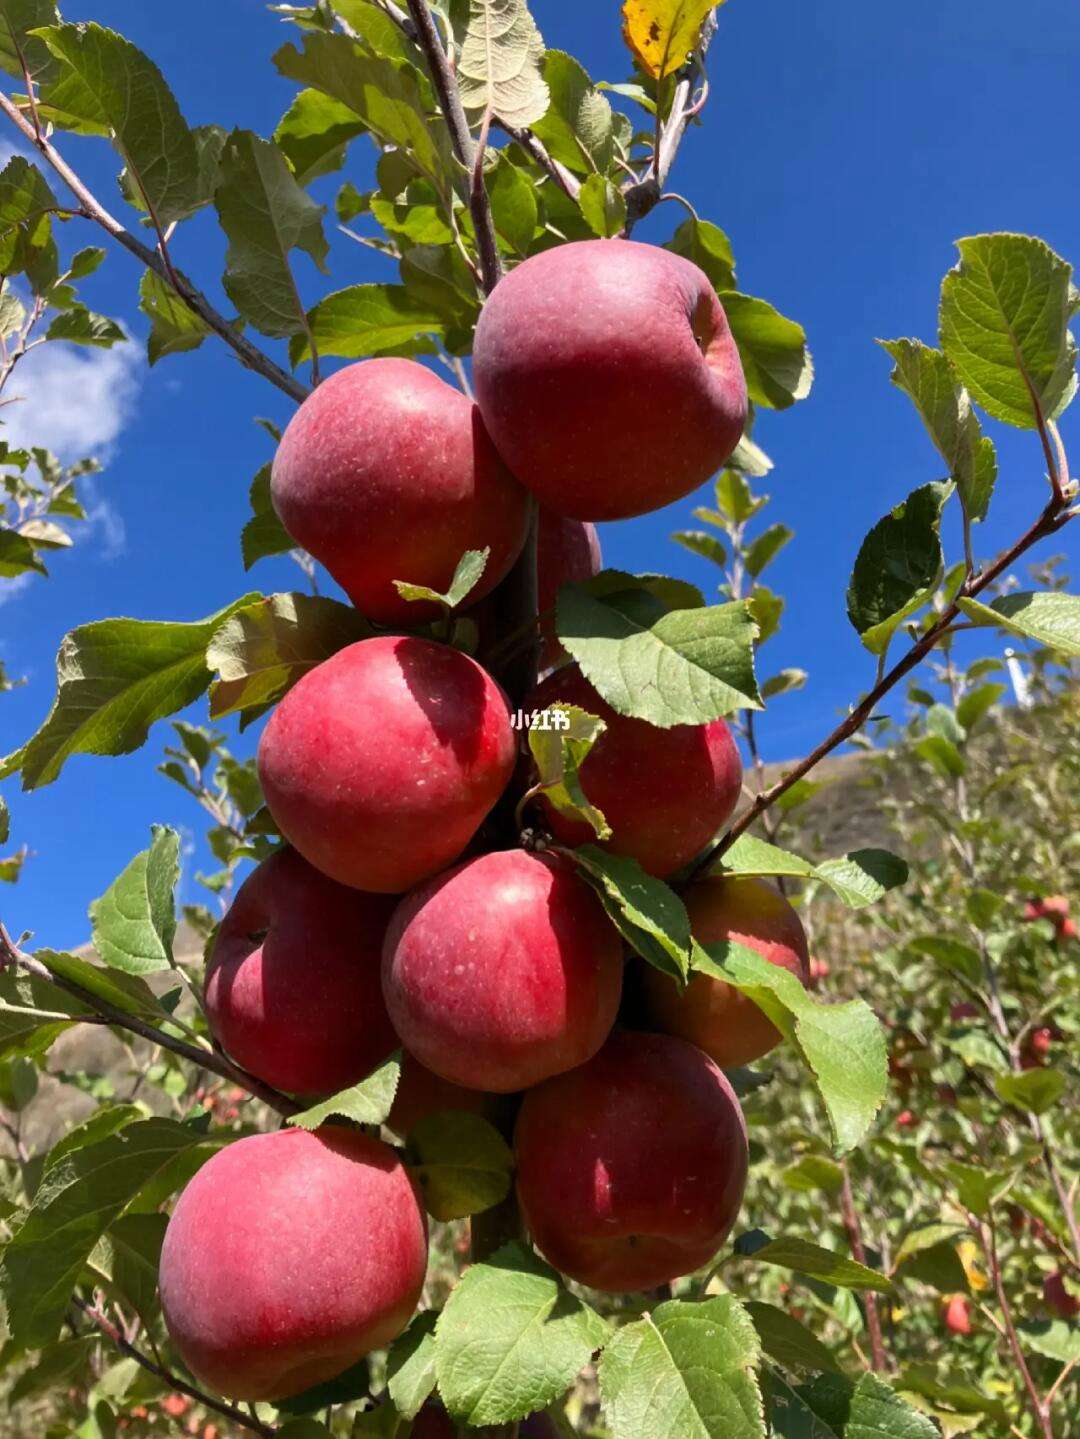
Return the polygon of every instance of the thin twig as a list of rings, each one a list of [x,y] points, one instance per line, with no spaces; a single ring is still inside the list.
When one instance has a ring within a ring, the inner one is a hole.
[[[529,155],[550,177],[568,197],[576,203],[580,195],[581,183],[566,166],[552,156],[544,145],[530,129],[513,126],[494,116],[492,121]]]
[[[694,867],[692,874],[703,872],[718,858],[785,793],[829,754],[861,729],[884,697],[935,648],[961,612],[959,600],[974,598],[983,591],[1032,546],[1060,529],[1072,516],[1056,498],[1052,500],[1024,534],[989,566],[966,580],[955,599],[949,604],[938,619],[895,665],[884,674],[856,707],[807,757],[794,767],[778,782],[762,793],[724,836],[704,853]]]
[[[635,225],[659,203],[678,150],[690,122],[699,112],[708,94],[707,81],[696,98],[693,94],[694,80],[698,74],[703,74],[704,59],[716,31],[716,17],[714,12],[704,22],[696,55],[680,74],[676,85],[667,119],[659,129],[658,139],[646,173],[626,187],[624,191],[627,207],[627,218],[624,232],[628,237]]]
[[[848,1165],[846,1161],[842,1162],[843,1180],[841,1192],[841,1203],[842,1217],[852,1255],[856,1262],[865,1266],[867,1262],[859,1218],[852,1190]],[[877,1306],[877,1296],[871,1291],[865,1291],[863,1297],[868,1335],[871,1347],[871,1368],[877,1372],[886,1372],[887,1364],[880,1318]]]
[[[477,154],[456,81],[432,15],[426,0],[408,0],[408,11],[415,29],[415,38],[426,58],[434,87],[448,128],[454,153],[466,172],[474,177],[469,189],[469,205],[477,240],[482,286],[485,294],[490,294],[502,276],[502,266],[488,197],[481,172],[479,185],[475,183],[474,168],[477,162]]]
[[[1008,1344],[1027,1393],[1036,1422],[1044,1439],[1054,1439],[1048,1406],[1040,1396],[1033,1379],[1016,1330],[1011,1308],[1004,1286],[997,1248],[995,1224],[992,1211],[984,1225],[970,1216],[977,1231],[994,1287]]]
[[[226,1057],[220,1050],[202,1049],[110,1004],[77,983],[50,971],[47,966],[15,945],[4,925],[0,922],[0,968],[16,967],[57,987],[94,1011],[97,1022],[105,1022],[135,1034],[153,1044],[160,1045],[197,1066],[215,1073],[241,1086],[281,1115],[288,1116],[301,1112],[302,1106],[246,1072]]]
[[[78,200],[83,212],[145,266],[172,287],[182,302],[231,348],[246,367],[262,375],[296,401],[303,401],[310,392],[309,388],[284,370],[233,326],[211,305],[204,295],[179,274],[170,280],[169,270],[159,253],[136,238],[100,203],[45,136],[35,134],[33,126],[5,93],[0,92],[0,109],[28,142],[36,148],[50,167]]]
[[[202,1406],[267,1439],[272,1439],[277,1431],[240,1408],[212,1396],[197,1388],[165,1366],[155,1361],[135,1347],[112,1321],[96,1306],[88,1303],[76,1295],[72,1302],[90,1321],[120,1352],[173,1389],[193,1399]]]

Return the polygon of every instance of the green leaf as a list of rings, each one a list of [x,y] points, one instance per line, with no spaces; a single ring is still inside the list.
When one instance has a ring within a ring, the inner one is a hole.
[[[0,578],[12,578],[29,571],[47,575],[46,566],[37,554],[32,541],[26,536],[14,530],[0,528]]]
[[[490,547],[482,550],[469,550],[463,554],[456,568],[448,591],[444,594],[425,586],[398,580],[393,581],[398,592],[405,600],[435,603],[450,611],[459,607],[472,592],[483,574],[490,554]]]
[[[897,1250],[894,1262],[894,1268],[899,1268],[911,1258],[918,1254],[944,1243],[953,1243],[960,1239],[967,1231],[965,1226],[955,1223],[937,1223],[922,1226],[908,1233]]]
[[[847,597],[847,614],[867,650],[876,655],[884,654],[897,627],[927,602],[942,576],[944,564],[940,539],[941,512],[952,491],[952,483],[932,483],[919,487],[871,529],[858,551]]]
[[[939,734],[930,734],[917,741],[913,747],[914,751],[945,778],[963,775],[966,771],[966,762],[956,745],[944,736]]]
[[[1000,683],[990,682],[968,691],[960,700],[956,709],[956,719],[966,733],[970,733],[981,718],[985,716],[1002,695],[1006,692],[1006,686]]]
[[[53,1388],[66,1388],[76,1384],[89,1372],[89,1365],[97,1345],[96,1336],[65,1340],[44,1351],[37,1363],[22,1372],[9,1391],[8,1402],[13,1405]]]
[[[699,219],[689,218],[681,224],[672,238],[664,247],[696,264],[708,276],[717,292],[729,292],[735,289],[735,261],[729,238],[717,225]]]
[[[385,1121],[392,1106],[400,1077],[401,1056],[398,1050],[359,1083],[288,1119],[288,1124],[308,1130],[314,1130],[334,1116],[352,1120],[361,1125],[379,1125]]]
[[[419,72],[406,61],[376,54],[342,34],[309,33],[304,36],[302,52],[287,44],[272,57],[280,74],[333,97],[353,111],[384,148],[389,145],[403,149],[417,169],[435,185],[440,194],[447,195],[451,171],[450,144],[444,120],[429,112]]]
[[[219,219],[229,241],[223,286],[242,316],[262,333],[280,339],[304,333],[309,325],[288,259],[293,249],[304,250],[321,270],[329,250],[322,227],[323,210],[298,184],[281,150],[249,131],[234,130],[222,153],[220,182],[214,197]]]
[[[735,469],[725,469],[715,481],[715,491],[717,506],[722,515],[732,524],[743,524],[761,510],[768,502],[767,497],[755,497],[746,478]]]
[[[354,359],[389,354],[422,354],[431,352],[430,336],[443,334],[446,318],[424,297],[407,285],[385,284],[361,284],[327,295],[307,315],[308,329],[320,355]],[[307,334],[298,334],[290,346],[290,358],[294,365],[310,358],[310,343]]]
[[[551,97],[547,110],[531,127],[553,158],[576,173],[607,172],[614,155],[613,120],[611,106],[601,92],[596,88],[587,72],[574,57],[560,50],[548,50],[541,67]]]
[[[24,76],[23,63],[32,78],[40,86],[55,77],[59,67],[42,39],[29,32],[59,23],[60,15],[53,0],[0,0],[0,69],[22,81]]]
[[[101,1238],[90,1255],[88,1266],[97,1280],[148,1326],[156,1319],[159,1309],[157,1290],[160,1253],[168,1218],[159,1212],[122,1215]]]
[[[909,338],[879,342],[895,361],[891,382],[909,396],[923,421],[934,445],[945,460],[966,512],[971,520],[977,522],[985,519],[997,474],[997,460],[993,441],[984,436],[966,391],[959,385],[944,353]]]
[[[132,974],[156,973],[174,966],[172,947],[176,929],[174,890],[179,877],[179,835],[172,828],[154,826],[151,847],[136,857],[104,894],[90,906],[94,948],[107,966]]]
[[[761,687],[762,698],[766,700],[794,690],[798,690],[804,687],[808,677],[806,671],[795,668],[786,668],[764,682]]]
[[[157,65],[122,36],[91,22],[58,25],[39,32],[52,55],[61,62],[61,71],[42,91],[43,108],[60,123],[86,133],[110,135],[132,177],[162,228],[186,217],[199,203],[199,159],[194,137]]]
[[[667,611],[660,601],[642,591],[599,597],[576,585],[565,585],[559,591],[556,608],[557,637],[602,697],[618,712],[666,728],[681,724],[706,724],[738,708],[762,708],[753,669],[753,643],[757,629],[744,600],[711,607]]]
[[[90,1007],[68,995],[43,979],[12,971],[0,974],[0,1056],[25,1055],[35,1057],[45,1054],[56,1038],[74,1023],[92,1012]]]
[[[690,964],[690,921],[682,900],[667,884],[645,872],[637,861],[629,857],[611,854],[592,845],[584,845],[571,852],[571,857],[600,897],[606,911],[624,938],[639,955],[656,968],[681,982],[687,978]]]
[[[346,646],[370,635],[370,626],[353,608],[329,598],[285,592],[257,600],[252,604],[238,608],[214,631],[206,652],[206,665],[216,676],[210,687],[210,714],[213,719],[275,703],[303,675]]]
[[[168,1018],[169,1013],[143,979],[133,973],[104,968],[79,955],[39,948],[34,956],[47,967],[53,975],[77,984],[90,994],[125,1013],[158,1023]]]
[[[392,1343],[387,1358],[387,1387],[393,1405],[405,1419],[413,1420],[433,1391],[436,1384],[436,1351],[435,1330],[437,1314],[430,1310],[416,1316],[405,1331]]]
[[[145,1186],[178,1156],[204,1140],[196,1130],[158,1117],[130,1125],[120,1133],[69,1154],[44,1176],[30,1211],[5,1248],[0,1266],[0,1283],[6,1303],[10,1331],[18,1343],[37,1348],[52,1341],[61,1323],[75,1282],[99,1239]]]
[[[887,1081],[887,1055],[882,1029],[872,1009],[860,998],[840,1004],[822,1003],[807,993],[799,979],[741,944],[731,941],[707,946],[693,945],[692,968],[726,981],[750,997],[799,1050],[814,1075],[826,1107],[838,1152],[852,1150],[869,1128],[885,1096]]]
[[[574,706],[559,705],[543,713],[563,718],[560,724],[531,723],[528,730],[529,748],[536,767],[537,781],[549,803],[561,814],[589,824],[599,839],[609,838],[611,831],[602,812],[589,801],[580,781],[580,768],[596,741],[606,728],[604,721]]]
[[[799,1192],[812,1192],[820,1190],[830,1194],[840,1193],[843,1182],[843,1169],[824,1155],[808,1154],[782,1171],[781,1180],[786,1187]]]
[[[545,45],[524,0],[468,0],[468,16],[459,43],[456,72],[463,107],[476,123],[487,108],[507,124],[525,128],[545,115],[549,106],[549,92],[541,68]]]
[[[76,304],[70,309],[55,315],[45,334],[46,340],[60,340],[92,347],[107,349],[128,339],[125,332],[115,321],[92,311],[82,304]]]
[[[1029,639],[1067,656],[1080,657],[1080,597],[1057,591],[1015,593],[999,597],[988,606],[974,600],[960,599],[958,603],[964,615],[978,626],[996,627],[1020,638]]]
[[[725,566],[728,558],[725,546],[715,535],[705,531],[679,531],[672,534],[672,539],[692,553],[709,560],[721,568]]]
[[[915,937],[907,941],[904,950],[927,956],[947,969],[961,974],[973,982],[978,982],[982,975],[982,963],[978,952],[969,945],[943,935],[929,934]]]
[[[598,1314],[564,1288],[555,1272],[520,1244],[507,1244],[486,1262],[472,1265],[454,1287],[436,1325],[436,1365],[440,1395],[454,1419],[473,1425],[510,1423],[548,1405],[564,1392],[593,1353],[608,1338],[608,1325]]]
[[[344,161],[348,142],[366,131],[362,121],[351,108],[333,97],[315,89],[306,89],[299,92],[274,131],[273,140],[287,159],[299,184],[305,186],[320,177],[339,169]]]
[[[738,346],[750,401],[771,409],[784,409],[807,396],[813,383],[814,371],[803,327],[784,317],[765,301],[740,294],[732,290],[724,290],[720,296],[733,335]]]
[[[599,1366],[601,1402],[614,1439],[639,1439],[643,1435],[678,1435],[680,1439],[765,1439],[762,1402],[754,1370],[760,1358],[759,1340],[747,1311],[729,1294],[694,1303],[676,1300],[660,1304],[652,1313],[619,1329],[602,1355]]]
[[[1059,1320],[1025,1320],[1016,1324],[1025,1350],[1031,1350],[1061,1364],[1080,1364],[1080,1325]]]
[[[206,322],[183,301],[169,283],[150,270],[146,270],[140,283],[140,309],[150,319],[151,329],[147,343],[148,359],[151,366],[167,355],[185,352],[198,348],[211,331]]]
[[[746,571],[755,578],[761,574],[766,567],[785,545],[793,538],[793,531],[779,523],[768,528],[751,543],[746,552]]]
[[[596,235],[605,238],[617,236],[623,230],[626,220],[626,202],[621,190],[610,178],[597,174],[591,174],[580,189],[579,204],[587,222]]]
[[[987,234],[958,240],[960,263],[946,275],[942,288],[940,314],[941,343],[949,361],[974,400],[995,418],[1021,428],[1035,428],[1040,416],[1053,419],[1070,401],[1076,389],[1076,346],[1067,326],[1078,305],[1071,266],[1039,239],[1015,234]]]
[[[52,709],[43,726],[21,751],[22,788],[29,790],[54,781],[68,757],[77,753],[117,755],[130,753],[143,743],[152,722],[185,708],[202,694],[211,680],[205,659],[206,648],[218,627],[234,612],[260,598],[250,593],[211,617],[195,623],[109,619],[80,626],[65,637],[58,656],[58,692]]]
[[[962,1206],[979,1217],[985,1217],[990,1213],[993,1203],[1011,1187],[1017,1177],[1015,1171],[1003,1172],[957,1161],[948,1161],[929,1171],[930,1175],[948,1191],[955,1192]]]
[[[928,708],[925,718],[926,729],[932,734],[939,735],[956,745],[963,744],[965,737],[963,729],[960,725],[954,712],[948,705],[935,702]]]
[[[367,1398],[371,1391],[370,1363],[366,1356],[330,1380],[312,1387],[290,1398],[276,1401],[276,1406],[283,1415],[306,1416],[338,1404],[344,1404]],[[288,1436],[292,1439],[329,1439],[328,1431],[313,1419],[296,1418],[274,1433],[278,1436]],[[352,1439],[357,1439],[360,1433],[385,1435],[385,1439],[396,1439],[396,1427],[385,1430],[354,1428]],[[379,1411],[392,1411],[392,1405],[382,1405]]]
[[[439,1222],[448,1222],[482,1212],[501,1202],[509,1193],[513,1159],[512,1152],[496,1128],[479,1115],[462,1111],[450,1110],[425,1116],[409,1133],[410,1171],[419,1188],[429,1213]]]
[[[510,162],[505,154],[501,154],[487,185],[489,201],[496,233],[520,256],[525,256],[530,249],[536,230],[538,218],[538,202],[535,187],[525,172]]]
[[[47,259],[55,255],[55,246],[51,238],[51,211],[57,208],[58,202],[40,171],[21,156],[13,154],[0,174],[0,268],[6,276],[25,271],[43,256]]]
[[[878,1271],[809,1241],[793,1237],[772,1240],[745,1257],[757,1262],[784,1268],[822,1281],[836,1287],[858,1291],[891,1292],[894,1286],[888,1277]]]
[[[762,1302],[745,1302],[744,1307],[755,1327],[763,1350],[768,1356],[788,1370],[830,1371],[839,1372],[839,1366],[829,1349],[801,1322],[778,1307]]]
[[[244,526],[241,538],[241,548],[245,571],[249,570],[258,559],[289,552],[294,546],[294,542],[282,525],[273,507],[271,495],[272,464],[268,463],[258,471],[251,484],[249,496],[253,514]]]
[[[1001,1074],[994,1079],[994,1086],[999,1096],[1008,1103],[1020,1109],[1039,1115],[1044,1114],[1058,1102],[1066,1087],[1065,1076],[1061,1072],[1046,1068],[1035,1068],[1014,1074]]]
[[[815,878],[824,881],[845,904],[856,909],[879,901],[888,891],[906,883],[910,870],[904,861],[886,850],[868,849],[853,851],[843,857],[825,861],[817,866],[750,834],[739,837],[708,871],[774,877]]]

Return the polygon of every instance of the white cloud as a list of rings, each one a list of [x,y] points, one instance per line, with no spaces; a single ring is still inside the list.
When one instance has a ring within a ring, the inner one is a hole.
[[[25,152],[19,147],[4,140],[0,140],[0,169],[5,168],[10,159],[17,155],[27,158]]]
[[[134,409],[145,366],[141,349],[131,341],[107,350],[87,350],[52,341],[28,352],[9,382],[9,396],[19,396],[18,402],[5,405],[0,413],[3,437],[13,446],[40,446],[53,451],[61,460],[68,463],[89,456],[106,464]],[[91,527],[97,536],[96,553],[100,559],[114,559],[124,551],[126,535],[122,518],[107,499],[101,483],[88,475],[78,483],[87,513],[88,527],[77,527],[84,537]]]
[[[25,572],[13,577],[0,580],[0,607],[17,597],[25,589],[30,585],[35,577],[31,572]]]
[[[70,462],[88,455],[104,460],[130,418],[141,381],[144,362],[140,348],[131,341],[108,350],[85,350],[52,341],[31,351],[20,363],[8,385],[8,394],[19,401],[3,407],[4,437],[13,445],[38,445],[53,450],[62,460]]]

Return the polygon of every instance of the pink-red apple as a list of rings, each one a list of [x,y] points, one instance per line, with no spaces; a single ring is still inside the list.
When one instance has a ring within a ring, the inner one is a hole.
[[[548,669],[561,662],[567,656],[556,638],[554,612],[560,586],[569,583],[581,583],[595,576],[602,567],[600,544],[595,525],[577,520],[565,518],[541,507],[539,512],[537,538],[538,607],[540,616],[541,644],[540,669]]]
[[[1045,1277],[1043,1284],[1043,1299],[1049,1309],[1063,1319],[1072,1320],[1080,1313],[1080,1300],[1066,1287],[1064,1274],[1059,1269]]]
[[[261,864],[241,886],[215,938],[207,970],[206,1001],[211,1030],[225,1051],[243,1068],[277,1089],[305,1095],[332,1094],[359,1081],[396,1048],[398,1043],[383,1002],[380,974],[381,944],[395,901],[389,896],[366,894],[333,881],[307,863],[296,851],[286,847]]]
[[[561,704],[576,706],[602,719],[607,726],[580,767],[580,779],[587,797],[602,811],[613,833],[602,845],[613,852],[635,858],[649,873],[666,878],[694,858],[728,820],[741,793],[742,767],[730,730],[722,718],[702,726],[683,725],[664,729],[619,714],[602,699],[575,664],[555,671],[535,689],[527,708],[540,710]],[[591,827],[560,814],[541,796],[545,823],[556,838],[569,845],[598,842]]]
[[[490,548],[487,565],[473,598],[489,593],[510,568],[521,549],[527,525],[527,496],[498,457],[474,403],[421,364],[407,359],[382,358],[347,366],[324,381],[295,413],[282,438],[272,470],[272,501],[288,533],[327,568],[361,612],[382,624],[414,626],[433,616],[435,608],[405,601],[393,581],[406,581],[446,592],[463,552]]]
[[[400,1078],[392,1107],[386,1122],[388,1127],[403,1139],[422,1121],[431,1115],[451,1111],[484,1114],[494,1102],[491,1096],[481,1091],[452,1084],[427,1069],[408,1051],[403,1051]]]
[[[666,250],[628,240],[610,239],[565,244],[527,259],[502,280],[485,304],[474,337],[474,380],[478,404],[495,445],[515,476],[555,513],[583,520],[612,520],[646,513],[685,496],[722,467],[742,436],[747,416],[747,392],[738,352],[723,309],[707,276],[693,263]]]
[[[950,1332],[961,1335],[969,1335],[972,1331],[972,1325],[969,1300],[964,1294],[954,1294],[943,1303],[942,1310],[942,1316],[944,1325]]]
[[[391,1148],[355,1130],[327,1126],[312,1134],[295,1128],[246,1138],[220,1151],[202,1167],[180,1197],[168,1225],[161,1256],[160,1287],[163,1312],[171,1336],[185,1364],[202,1383],[236,1400],[277,1401],[329,1380],[373,1350],[386,1347],[405,1327],[419,1300],[427,1264],[427,1224],[407,1172]]]
[[[781,1036],[774,1024],[749,997],[722,980],[698,972],[681,993],[672,980],[650,965],[644,973],[650,1016],[659,1029],[680,1036],[699,1046],[723,1068],[738,1067],[762,1058],[780,1042]],[[807,938],[797,914],[782,894],[762,879],[740,876],[708,879],[689,887],[684,896],[694,936],[705,946],[732,940],[753,950],[769,962],[792,972],[805,986],[809,980],[809,956]]]
[[[306,674],[285,696],[271,717],[259,744],[258,767],[266,802],[285,837],[315,867],[341,883],[372,892],[398,893],[445,867],[460,855],[508,782],[515,764],[515,746],[505,695],[480,666],[457,650],[417,638],[385,636],[352,644]]]
[[[593,1060],[528,1092],[523,1103],[515,1132],[518,1197],[527,1226],[538,1249],[557,1269],[580,1283],[615,1293],[651,1289],[698,1269],[711,1260],[731,1230],[742,1201],[748,1166],[747,1130],[737,1098],[720,1069],[701,1051],[677,1038],[617,1031]]]
[[[467,861],[408,895],[392,918],[384,946],[383,983],[388,1013],[406,1048],[426,1067],[453,1084],[500,1093],[518,1091],[586,1061],[599,1049],[613,1024],[620,996],[623,964],[620,939],[594,893],[566,860],[514,850],[490,853]]]

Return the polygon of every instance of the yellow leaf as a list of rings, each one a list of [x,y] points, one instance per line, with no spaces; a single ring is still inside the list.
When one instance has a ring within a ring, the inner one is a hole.
[[[705,18],[716,6],[719,0],[623,0],[623,36],[628,46],[651,76],[659,80],[679,69],[697,44]]]
[[[990,1281],[984,1270],[979,1267],[977,1260],[981,1255],[981,1251],[974,1241],[969,1239],[961,1242],[956,1249],[972,1293],[981,1293],[989,1288]]]

